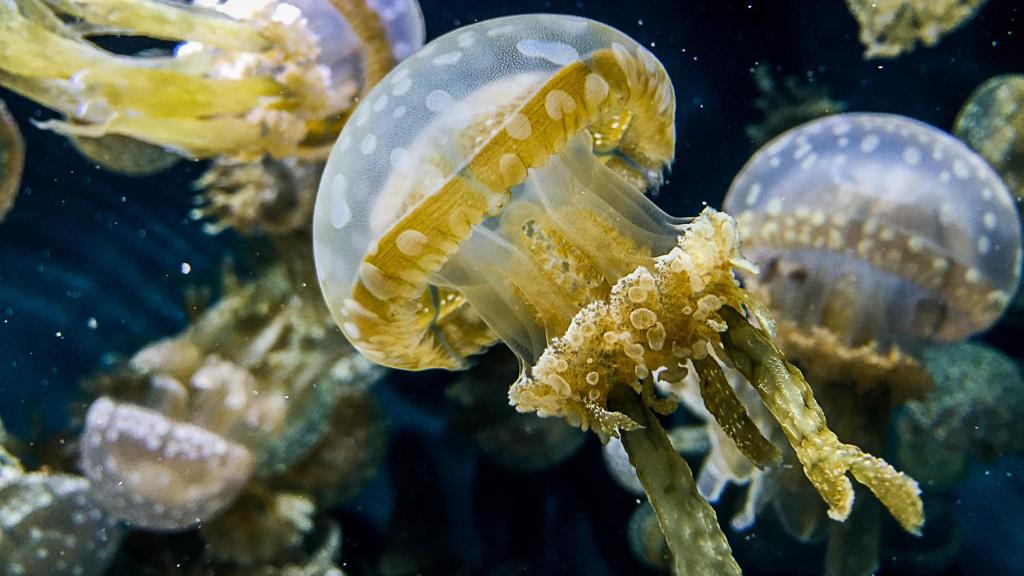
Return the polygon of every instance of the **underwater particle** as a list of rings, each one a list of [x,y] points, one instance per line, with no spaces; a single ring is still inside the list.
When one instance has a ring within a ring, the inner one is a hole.
[[[181,156],[159,147],[141,141],[116,134],[109,134],[95,138],[83,136],[69,135],[68,139],[77,151],[100,168],[127,176],[142,177],[155,174],[170,168],[182,160]]]
[[[0,99],[0,223],[4,220],[14,203],[21,181],[25,153],[23,139],[16,123],[3,101]]]
[[[204,523],[199,530],[207,546],[206,552],[212,559],[244,567],[255,566],[283,561],[301,545],[305,537],[314,527],[315,505],[309,498],[300,494],[272,491],[259,487],[254,487],[247,490],[221,514]]]
[[[958,340],[988,328],[1001,315],[1020,281],[1021,232],[1013,197],[985,161],[952,136],[920,122],[895,115],[858,113],[835,115],[808,123],[784,134],[758,151],[737,175],[724,202],[724,209],[735,216],[744,240],[744,254],[762,268],[756,282],[766,286],[775,313],[802,326],[819,326],[830,330],[844,346],[856,347],[874,341],[883,353],[892,345],[913,351],[921,342]]]
[[[226,155],[255,160],[266,153],[277,157],[322,155],[324,144],[333,141],[360,91],[383,76],[395,63],[393,48],[405,55],[422,42],[422,17],[414,0],[372,4],[382,9],[379,14],[363,0],[310,0],[297,5],[276,0],[209,2],[190,4],[120,0],[42,4],[29,0],[20,0],[0,6],[0,51],[6,55],[0,65],[0,84],[65,116],[67,121],[47,121],[40,126],[71,136],[98,139],[112,134],[126,138],[115,146],[130,151],[135,140],[155,147],[156,162],[165,164],[164,149],[190,159]],[[116,29],[121,36],[176,42],[172,56],[155,57],[146,53],[130,56],[111,53],[89,38]],[[87,155],[110,142],[85,144]],[[121,160],[117,165],[138,168],[137,160]],[[47,51],[47,59],[37,58],[40,47]],[[395,33],[396,46],[389,44],[389,33]]]
[[[1007,74],[988,79],[971,94],[960,111],[955,123],[954,133],[986,159],[1001,176],[1010,190],[1018,200],[1024,198],[1024,74]]]
[[[690,470],[676,452],[654,413],[671,413],[678,401],[655,394],[654,379],[679,380],[688,359],[701,360],[702,394],[745,455],[759,467],[778,463],[778,451],[761,434],[718,373],[718,358],[735,362],[788,435],[805,470],[839,521],[849,515],[853,494],[847,472],[871,487],[907,530],[916,531],[922,520],[916,484],[883,462],[836,438],[804,379],[764,334],[770,325],[762,304],[736,282],[735,269],[752,267],[740,254],[736,222],[711,208],[689,221],[660,211],[642,192],[659,184],[675,150],[675,95],[664,68],[650,52],[622,33],[590,20],[567,16],[525,15],[474,24],[441,37],[400,65],[362,101],[334,147],[318,192],[313,225],[314,252],[321,288],[335,321],[357,349],[373,361],[400,369],[466,368],[467,359],[500,339],[520,358],[521,376],[508,392],[516,410],[563,418],[572,426],[593,430],[604,440],[619,435],[664,529],[677,572],[739,573],[713,510],[700,496]],[[385,94],[407,108],[399,118],[372,103]],[[458,41],[471,32],[488,50],[463,50]]]
[[[934,46],[946,34],[960,27],[971,19],[987,0],[847,0],[847,5],[860,26],[860,40],[865,47],[864,58],[892,58],[914,50],[918,42],[927,47]]]
[[[205,220],[204,231],[215,234],[229,228],[246,235],[260,233],[276,235],[286,234],[308,227],[312,217],[312,212],[321,165],[302,161],[294,158],[276,159],[265,157],[258,161],[247,162],[221,156],[213,160],[209,169],[194,185],[201,191],[201,204],[190,213],[194,219]]]
[[[845,103],[831,99],[825,88],[810,81],[803,82],[796,76],[787,76],[778,81],[768,64],[762,63],[757,65],[753,72],[753,79],[760,95],[754,102],[754,107],[760,111],[764,117],[761,121],[747,125],[744,132],[759,147],[781,133],[796,126],[820,117],[843,112],[847,107]]]
[[[899,459],[911,469],[919,472],[923,480],[938,486],[947,484],[958,477],[970,455],[990,459],[1024,450],[1024,425],[1021,415],[1024,410],[1024,378],[1017,363],[998,350],[981,343],[965,342],[948,345],[927,347],[922,354],[926,368],[935,380],[936,387],[926,398],[910,402],[897,421]]]
[[[115,520],[100,509],[94,499],[89,481],[80,477],[61,474],[28,473],[6,473],[0,467],[0,558],[5,574],[31,576],[98,576],[105,572],[121,541],[122,531]]]
[[[81,467],[93,483],[95,496],[108,513],[138,528],[173,531],[189,528],[216,515],[233,500],[252,474],[254,462],[251,452],[243,446],[196,425],[170,419],[158,412],[129,404],[118,404],[106,397],[95,401],[89,409],[81,442]]]
[[[452,426],[474,440],[483,453],[504,467],[524,472],[535,472],[556,466],[574,456],[582,446],[586,438],[584,433],[561,420],[540,418],[533,414],[519,412],[509,405],[504,395],[494,393],[504,390],[517,379],[519,366],[516,358],[505,346],[495,346],[476,360],[475,364],[447,391],[452,407],[448,417]]]

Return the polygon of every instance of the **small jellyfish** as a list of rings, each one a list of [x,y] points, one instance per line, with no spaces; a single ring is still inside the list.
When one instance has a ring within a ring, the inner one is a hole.
[[[474,365],[447,391],[452,409],[448,417],[452,426],[473,439],[483,453],[504,467],[525,472],[535,472],[553,467],[567,460],[579,451],[586,437],[584,433],[561,420],[540,418],[536,414],[522,413],[512,408],[502,394],[495,394],[517,379],[519,366],[515,356],[503,346],[495,346],[477,360]]]
[[[682,379],[687,360],[695,360],[709,408],[759,467],[776,463],[780,454],[757,429],[721,374],[719,359],[735,364],[783,426],[807,473],[840,521],[849,514],[853,489],[846,472],[870,486],[908,530],[917,530],[922,516],[915,483],[884,462],[840,441],[829,428],[805,381],[768,339],[762,305],[736,281],[735,269],[751,265],[740,255],[735,222],[710,208],[690,221],[662,213],[642,192],[659,184],[675,150],[675,98],[665,70],[651,53],[621,32],[585,18],[526,14],[474,24],[437,39],[398,66],[366,96],[339,137],[321,181],[314,214],[314,254],[321,288],[333,317],[356,348],[373,361],[400,369],[465,368],[468,358],[500,339],[520,358],[520,376],[508,394],[517,410],[562,418],[577,427],[594,430],[603,440],[619,435],[664,529],[677,569],[734,575],[739,570],[711,507],[698,494],[690,469],[675,451],[654,412],[672,413],[678,402],[655,394],[654,381]]]
[[[388,432],[383,413],[370,391],[372,380],[349,376],[349,382],[339,394],[330,417],[329,428],[318,443],[304,457],[288,467],[284,472],[272,478],[270,482],[274,488],[309,494],[320,506],[333,506],[343,503],[359,493],[374,477],[379,469],[384,456],[388,438]],[[357,357],[360,362],[366,360]]]
[[[191,212],[192,219],[205,220],[204,231],[215,235],[229,228],[245,235],[258,234],[284,235],[307,228],[310,224],[321,165],[302,161],[294,158],[277,159],[265,157],[258,161],[246,162],[227,157],[220,157],[213,160],[209,169],[196,183],[196,188],[201,190],[201,204]]]
[[[93,403],[87,414],[81,444],[81,468],[94,484],[96,497],[107,512],[139,528],[155,530],[180,530],[196,525],[216,515],[234,499],[251,476],[254,466],[253,454],[244,446],[225,438],[221,432],[171,418],[157,411],[129,404],[120,404],[104,396]]]
[[[998,319],[1015,291],[1020,276],[1021,231],[1013,198],[987,163],[952,136],[920,122],[894,115],[857,113],[830,116],[793,129],[760,149],[733,181],[723,208],[736,217],[744,242],[744,254],[762,268],[756,282],[767,287],[773,309],[781,317],[803,326],[824,326],[850,347],[876,341],[883,350],[895,345],[909,351],[926,341],[955,341],[986,329]]]
[[[830,98],[825,88],[812,82],[810,77],[803,82],[798,76],[786,76],[779,81],[768,64],[761,63],[753,70],[753,79],[760,95],[754,102],[754,106],[763,114],[764,118],[758,122],[747,125],[745,131],[749,138],[759,147],[782,132],[816,118],[842,112],[846,109],[846,103]]]
[[[200,527],[199,532],[206,544],[205,554],[213,560],[243,567],[250,567],[282,562],[301,547],[304,539],[314,528],[315,503],[303,494],[279,492],[256,486],[248,489],[225,511]]]
[[[0,5],[0,84],[66,116],[67,121],[47,121],[41,126],[81,139],[87,154],[101,158],[110,147],[131,151],[141,148],[129,143],[135,140],[191,158],[225,155],[255,159],[266,153],[278,157],[323,155],[363,87],[371,85],[393,66],[396,56],[408,54],[423,41],[423,20],[415,0],[367,3],[363,0],[305,0],[289,4],[280,0],[172,3],[149,0],[107,0],[45,4],[29,0],[17,0]],[[114,29],[119,35],[177,43],[172,55],[153,55],[147,52],[130,56],[109,52],[91,40]],[[116,166],[140,171],[136,161],[119,161]],[[104,141],[110,134],[130,140]]]
[[[892,58],[914,50],[918,42],[925,46],[934,46],[946,34],[958,28],[971,19],[987,0],[847,0],[847,5],[860,26],[860,39],[865,48],[865,58]]]
[[[1024,380],[1018,363],[995,349],[980,343],[966,342],[926,348],[922,355],[925,366],[934,379],[936,388],[925,398],[909,402],[897,421],[899,460],[918,473],[926,485],[940,487],[949,485],[964,472],[969,456],[991,459],[1004,455],[1016,453],[1024,449]]]
[[[122,532],[115,519],[103,512],[94,499],[89,480],[79,477],[62,474],[22,473],[18,470],[0,468],[0,567],[5,575],[40,576],[99,576],[105,572],[120,544]]]
[[[980,85],[967,100],[956,119],[954,133],[987,160],[1001,176],[1010,190],[1018,200],[1024,199],[1024,74],[1008,74],[991,78]]]
[[[76,150],[100,168],[126,176],[137,177],[147,176],[166,170],[178,163],[183,157],[157,146],[117,134],[108,134],[94,138],[83,136],[69,135],[69,140]]]
[[[630,547],[635,557],[648,567],[661,572],[667,572],[671,567],[671,557],[664,538],[659,528],[657,518],[649,503],[644,502],[637,507],[630,518],[627,529]]]
[[[20,186],[22,172],[24,164],[24,143],[19,129],[14,119],[8,111],[4,102],[0,99],[0,223],[4,220],[13,205]]]

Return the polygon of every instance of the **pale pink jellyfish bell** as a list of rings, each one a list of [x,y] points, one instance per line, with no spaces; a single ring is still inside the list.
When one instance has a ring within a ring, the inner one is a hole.
[[[234,500],[253,472],[254,456],[247,448],[203,427],[178,420],[155,410],[102,397],[96,400],[89,409],[81,442],[81,465],[84,473],[93,481],[95,497],[109,513],[137,527],[154,530],[179,530],[188,528],[214,516]]]
[[[1002,180],[985,161],[953,136],[921,122],[890,114],[850,113],[826,117],[789,130],[758,151],[736,177],[725,200],[724,209],[736,217],[743,238],[745,255],[761,267],[756,282],[766,287],[777,314],[804,327],[819,326],[832,330],[846,345],[860,345],[871,341],[913,349],[924,340],[956,341],[988,328],[999,318],[1016,289],[1021,267],[1021,229],[1014,201]]]

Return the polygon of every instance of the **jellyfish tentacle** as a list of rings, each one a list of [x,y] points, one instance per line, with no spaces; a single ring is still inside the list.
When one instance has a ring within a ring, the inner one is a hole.
[[[763,435],[749,415],[727,379],[718,362],[710,356],[692,361],[699,376],[701,396],[705,406],[725,432],[735,443],[738,449],[758,468],[763,468],[781,463],[781,452]]]
[[[395,66],[395,59],[384,28],[378,14],[365,1],[357,0],[330,0],[331,5],[344,17],[362,43],[363,73],[363,84],[360,94],[365,95]]]
[[[867,486],[908,532],[919,534],[924,521],[923,506],[919,496],[920,490],[916,482],[881,459],[865,453],[855,446],[842,443],[827,426],[824,414],[799,370],[787,361],[768,336],[755,329],[738,311],[724,306],[719,312],[729,327],[722,335],[722,343],[737,367],[758,391],[769,410],[780,424],[804,469],[806,475],[829,506],[828,514],[833,519],[843,521],[850,515],[854,497],[853,487],[845,472],[851,472],[857,481]]]
[[[667,434],[651,411],[629,385],[614,386],[609,396],[609,407],[640,424],[637,429],[621,432],[622,443],[652,505],[672,555],[673,575],[680,576],[740,575],[741,571],[733,557],[727,540],[719,525],[715,511],[699,494],[690,468],[672,446]]]

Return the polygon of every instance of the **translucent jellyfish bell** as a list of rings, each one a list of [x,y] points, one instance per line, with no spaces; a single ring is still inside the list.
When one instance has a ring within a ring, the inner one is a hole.
[[[196,524],[217,514],[234,499],[251,475],[254,467],[254,458],[248,449],[202,427],[172,419],[159,412],[130,404],[119,404],[105,397],[94,402],[88,411],[81,446],[81,464],[84,472],[94,482],[96,499],[112,514],[136,526],[158,530],[179,530]]]
[[[103,512],[94,500],[89,481],[84,478],[61,474],[51,475],[41,473],[19,474],[0,474],[0,562],[4,574],[31,576],[97,576],[105,572],[121,540],[122,532],[115,519]]]
[[[369,19],[355,17],[366,11],[372,12],[379,21],[385,35],[394,63],[403,60],[424,44],[425,30],[422,12],[416,0],[384,0],[346,1],[338,4],[346,10],[345,15],[329,0],[263,0],[256,2],[249,0],[201,0],[195,4],[213,8],[236,18],[250,18],[258,11],[272,5],[289,5],[298,9],[317,41],[319,49],[318,62],[328,68],[335,83],[347,82],[362,76],[362,51],[375,48],[363,46],[361,35],[357,34],[349,18],[353,19],[357,27],[364,27]]]
[[[446,263],[460,241],[472,236],[461,252],[476,264],[490,255],[507,257],[493,235],[530,217],[522,211],[475,226],[505,208],[511,186],[523,184],[525,203],[569,210],[568,189],[557,192],[558,181],[524,183],[528,167],[543,165],[552,153],[570,147],[558,178],[596,180],[591,156],[596,153],[619,177],[607,183],[607,198],[625,177],[646,186],[673,156],[673,94],[659,62],[629,38],[596,22],[565,16],[532,15],[495,20],[467,27],[437,39],[401,65],[365,98],[336,144],[322,180],[314,218],[316,260],[322,288],[336,320],[361,351],[375,361],[400,368],[455,367],[497,337],[481,323],[479,312],[521,356],[539,353],[547,338],[524,328],[537,323],[507,295],[496,295],[482,278],[468,279],[468,263]],[[675,232],[657,208],[626,195],[615,208],[633,218],[639,235],[667,252],[674,243]],[[623,275],[636,267],[635,259],[607,263]],[[457,284],[466,296],[477,288],[473,311],[452,287]],[[581,56],[600,53],[600,65],[579,66]],[[615,58],[622,58],[631,76],[621,73]],[[631,98],[626,82],[642,84]],[[365,309],[389,301],[389,311]],[[565,223],[585,234],[586,223]],[[564,297],[551,297],[552,305],[566,304]],[[401,221],[421,217],[415,228]],[[534,198],[561,193],[563,198]]]
[[[744,254],[761,267],[759,282],[769,286],[773,307],[780,315],[805,326],[824,326],[837,334],[847,344],[861,344],[873,340],[885,345],[911,346],[922,340],[958,340],[988,328],[1001,314],[1020,280],[1021,231],[1013,199],[1003,182],[980,157],[950,135],[917,121],[892,114],[841,114],[808,123],[785,133],[761,149],[734,179],[723,208],[736,216],[744,241]]]
[[[334,147],[322,179],[314,214],[314,252],[320,285],[333,316],[354,346],[373,361],[402,369],[463,368],[466,358],[501,338],[520,358],[521,372],[508,397],[517,410],[562,418],[605,439],[620,435],[664,529],[678,570],[734,575],[740,572],[710,506],[700,497],[688,466],[676,453],[653,411],[672,413],[677,401],[654,394],[655,380],[681,380],[691,358],[702,378],[701,394],[757,467],[778,462],[779,452],[754,425],[722,375],[718,358],[730,358],[783,426],[807,473],[838,520],[848,516],[853,497],[847,471],[870,486],[909,531],[923,521],[915,483],[884,462],[840,441],[828,427],[806,383],[768,339],[761,304],[735,281],[734,268],[745,267],[733,219],[709,208],[691,222],[665,214],[643,192],[657,186],[675,151],[675,95],[665,70],[649,51],[619,31],[583,18],[552,15],[525,15],[477,23],[435,40],[397,67],[360,104]]]
[[[20,185],[24,161],[24,142],[15,121],[8,111],[4,103],[0,100],[0,223],[4,220],[6,215],[12,207]]]

